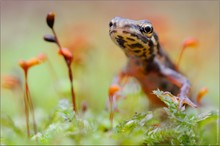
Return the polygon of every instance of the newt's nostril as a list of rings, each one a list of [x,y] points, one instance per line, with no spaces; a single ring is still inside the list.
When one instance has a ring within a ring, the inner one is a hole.
[[[109,24],[109,26],[110,28],[113,24],[111,21]]]

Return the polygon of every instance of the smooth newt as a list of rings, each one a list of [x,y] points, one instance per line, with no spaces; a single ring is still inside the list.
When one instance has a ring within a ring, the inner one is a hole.
[[[143,90],[149,98],[151,102],[151,106],[160,106],[165,105],[156,96],[152,94],[152,90],[158,89],[170,92],[175,95],[179,97],[179,108],[181,108],[185,103],[193,107],[198,107],[189,98],[190,88],[190,84],[186,77],[182,75],[176,66],[171,60],[167,54],[162,48],[159,42],[158,36],[154,30],[153,26],[151,22],[147,20],[132,20],[119,17],[115,17],[110,21],[109,26],[109,34],[114,43],[121,48],[127,56],[128,60],[127,66],[115,77],[112,84],[120,84],[121,78],[127,75],[132,76],[138,80]]]

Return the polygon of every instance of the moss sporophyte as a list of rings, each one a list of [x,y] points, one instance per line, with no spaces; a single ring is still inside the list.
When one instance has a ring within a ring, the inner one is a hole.
[[[54,29],[55,13],[51,12],[49,13],[48,14],[46,18],[47,26],[48,24],[49,28],[51,28],[53,35],[44,35],[44,40],[48,42],[56,43],[58,47],[59,50],[58,53],[63,56],[64,59],[66,63],[68,70],[68,74],[71,86],[72,103],[73,107],[73,111],[76,112],[77,112],[76,102],[74,89],[73,84],[73,75],[71,67],[71,64],[73,60],[73,56],[71,52],[66,48],[63,48],[60,43],[56,33]]]
[[[33,124],[34,132],[35,135],[37,132],[37,126],[35,118],[34,109],[34,107],[31,96],[28,83],[28,73],[30,68],[39,64],[40,64],[46,60],[46,55],[44,54],[39,54],[38,56],[30,59],[26,61],[24,60],[20,60],[19,63],[20,67],[23,69],[25,78],[24,97],[25,113],[26,118],[26,122],[27,134],[29,138],[30,136],[29,119],[29,110],[31,111]]]

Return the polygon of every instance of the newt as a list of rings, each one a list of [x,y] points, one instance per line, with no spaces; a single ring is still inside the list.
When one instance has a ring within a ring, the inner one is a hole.
[[[179,110],[186,104],[195,108],[198,106],[190,100],[190,92],[191,86],[189,81],[181,72],[177,66],[170,58],[160,44],[158,35],[157,35],[151,22],[147,20],[133,20],[120,17],[114,17],[109,23],[109,34],[113,42],[122,49],[128,59],[127,64],[114,78],[111,85],[111,91],[109,91],[109,96],[118,96],[122,85],[122,79],[128,76],[134,77],[140,84],[142,89],[149,99],[151,107],[166,106],[163,102],[152,93],[153,90],[158,89],[169,92],[174,95],[178,97],[179,101]],[[115,103],[116,98],[110,98],[110,106]]]

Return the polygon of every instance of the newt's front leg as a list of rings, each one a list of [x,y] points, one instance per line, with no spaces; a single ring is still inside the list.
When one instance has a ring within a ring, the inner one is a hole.
[[[122,91],[124,87],[128,81],[129,77],[138,77],[142,79],[144,79],[145,74],[144,73],[144,67],[142,63],[141,64],[141,60],[133,56],[130,56],[126,66],[116,75],[115,75],[109,88],[109,97],[110,109],[115,110],[113,111],[118,111],[117,105],[116,102],[120,97],[125,97],[125,95],[123,95]]]
[[[177,85],[180,89],[180,92],[178,96],[179,98],[179,109],[181,109],[183,105],[183,104],[187,104],[195,108],[197,108],[197,105],[192,102],[188,97],[188,96],[190,92],[190,84],[188,80],[182,75],[174,70],[167,67],[162,64],[155,58],[155,60],[154,60],[156,65],[158,66],[159,70],[160,73],[167,78],[173,83]]]

